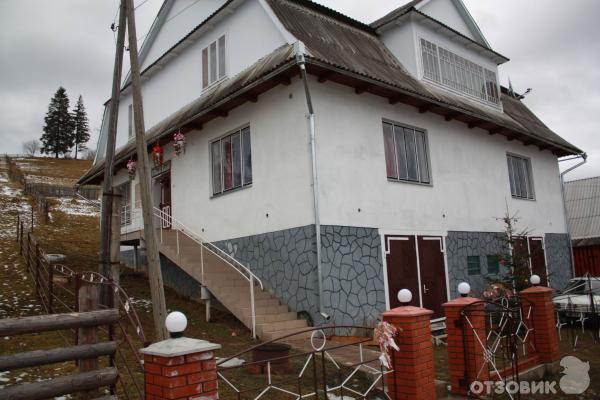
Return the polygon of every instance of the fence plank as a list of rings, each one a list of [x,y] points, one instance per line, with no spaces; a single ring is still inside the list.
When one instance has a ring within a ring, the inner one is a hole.
[[[8,387],[0,390],[0,398],[6,400],[34,400],[43,399],[78,392],[91,390],[115,384],[118,378],[118,373],[116,368],[104,368],[104,369],[56,378],[49,381],[45,381],[13,386]]]
[[[22,353],[0,356],[0,371],[4,371],[67,361],[87,359],[111,355],[116,353],[117,343],[113,341],[94,344],[47,350],[39,350]]]
[[[108,309],[106,310],[100,310],[81,313],[67,313],[5,319],[0,319],[0,336],[9,336],[39,332],[87,327],[91,327],[116,323],[120,318],[118,309]]]

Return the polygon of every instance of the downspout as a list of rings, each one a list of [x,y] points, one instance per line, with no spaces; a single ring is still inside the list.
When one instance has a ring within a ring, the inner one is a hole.
[[[566,197],[564,185],[564,176],[568,173],[581,166],[587,162],[587,153],[583,153],[575,157],[564,160],[559,160],[559,162],[564,161],[572,160],[578,158],[582,158],[582,161],[567,169],[560,174],[561,191],[563,203],[563,212],[565,225],[567,232],[567,236],[569,244],[570,254],[570,258],[572,273],[572,277],[576,277],[575,276],[574,253],[572,244],[570,227],[567,212],[566,201]]]
[[[319,197],[318,174],[316,153],[315,132],[315,116],[311,98],[306,70],[306,65],[304,54],[304,44],[298,40],[294,46],[296,57],[296,61],[300,68],[300,74],[304,85],[308,114],[309,126],[308,124],[311,151],[312,171],[313,195],[314,216],[315,220],[316,246],[317,270],[318,295],[319,299],[319,314],[326,320],[330,320],[330,315],[324,312],[322,282],[321,240],[321,230],[319,204]]]

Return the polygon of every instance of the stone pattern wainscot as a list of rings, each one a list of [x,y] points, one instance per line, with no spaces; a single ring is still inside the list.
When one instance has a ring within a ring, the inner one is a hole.
[[[324,305],[327,311],[332,310],[332,323],[339,325],[356,325],[375,326],[378,316],[386,310],[381,247],[381,240],[377,229],[360,227],[332,226],[322,226],[321,232],[322,250],[321,257],[322,261]]]
[[[288,305],[291,310],[298,312],[304,311],[310,315],[315,325],[323,322],[318,309],[316,254],[314,226],[310,225],[284,230],[215,242],[214,244],[247,266],[261,279],[268,290],[283,304]]]
[[[549,275],[549,282],[551,288],[558,289],[563,289],[572,277],[571,260],[570,246],[567,234],[546,233],[544,237],[544,243],[546,255],[547,267]]]
[[[376,229],[370,228],[333,226],[321,225],[322,245],[323,289],[325,311],[331,315],[330,323],[352,325],[374,325],[379,314],[385,310],[385,301],[380,239]],[[314,325],[319,325],[325,322],[319,313],[318,306],[316,253],[314,225],[301,227],[251,236],[214,242],[216,245],[250,267],[277,298],[296,312],[304,311],[309,314]]]
[[[487,278],[498,278],[498,276],[488,274],[487,255],[491,256],[505,254],[508,252],[504,239],[504,234],[500,232],[481,232],[449,231],[446,240],[446,247],[449,279],[450,291],[450,298],[454,298],[458,297],[457,286],[460,282],[467,281],[471,286],[472,292],[478,296],[488,284]],[[468,272],[467,256],[479,256],[480,268],[481,273],[478,275],[469,275]],[[502,266],[500,266],[500,273],[502,273]]]

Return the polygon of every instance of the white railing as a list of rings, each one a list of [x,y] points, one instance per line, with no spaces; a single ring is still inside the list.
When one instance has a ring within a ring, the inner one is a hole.
[[[249,282],[250,292],[250,300],[252,324],[252,335],[256,338],[256,313],[254,288],[258,285],[263,291],[264,287],[262,281],[248,267],[244,265],[232,256],[215,245],[195,233],[189,228],[172,216],[170,208],[167,210],[154,207],[154,215],[159,219],[160,233],[160,242],[163,243],[163,230],[168,229],[175,231],[177,256],[180,256],[181,252],[180,239],[180,233],[199,245],[201,253],[200,261],[201,267],[201,281],[204,286],[204,250],[208,251],[217,257],[240,274],[243,278]]]
[[[121,234],[124,234],[140,230],[143,228],[142,219],[141,209],[138,207],[133,207],[129,204],[121,206],[120,214],[121,228]]]

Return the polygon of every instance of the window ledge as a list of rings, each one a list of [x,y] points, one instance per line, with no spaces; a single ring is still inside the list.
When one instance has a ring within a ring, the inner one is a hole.
[[[433,184],[431,183],[426,183],[413,181],[407,180],[403,180],[391,178],[388,177],[387,180],[389,182],[397,183],[408,184],[419,186],[428,187],[433,187]]]
[[[537,200],[534,198],[532,199],[528,198],[513,196],[511,194],[512,199],[518,200],[522,200],[527,201],[534,202]]]
[[[237,192],[241,190],[247,189],[252,187],[252,183],[246,185],[231,189],[228,190],[220,193],[214,194],[213,194],[209,197],[211,200],[217,198],[224,196],[231,193]]]
[[[214,82],[209,84],[206,86],[202,88],[202,93],[205,93],[205,91],[209,91],[210,90],[222,82],[228,79],[228,75],[225,75],[225,76],[219,79]]]

